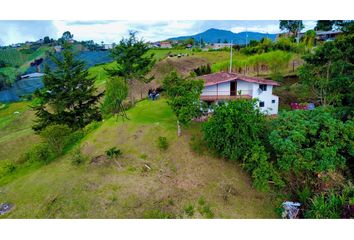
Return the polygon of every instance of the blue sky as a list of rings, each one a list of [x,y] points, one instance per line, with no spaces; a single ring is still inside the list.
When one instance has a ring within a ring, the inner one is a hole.
[[[0,45],[5,45],[27,41],[34,41],[47,36],[56,39],[60,37],[64,31],[68,30],[73,34],[76,40],[93,40],[96,42],[103,42],[108,43],[117,42],[123,37],[127,36],[129,30],[133,30],[138,31],[138,35],[147,41],[154,41],[163,40],[172,37],[187,35],[192,35],[206,30],[210,28],[215,28],[233,31],[235,33],[243,31],[256,31],[266,33],[279,33],[279,22],[275,20],[210,20],[156,21],[131,21],[118,20],[110,21],[42,21],[0,21]],[[304,21],[305,26],[305,30],[314,28],[316,22],[311,20]]]

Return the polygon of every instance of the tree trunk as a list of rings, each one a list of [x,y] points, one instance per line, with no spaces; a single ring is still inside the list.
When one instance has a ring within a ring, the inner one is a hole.
[[[177,119],[177,132],[179,138],[181,135],[181,128],[180,123]]]

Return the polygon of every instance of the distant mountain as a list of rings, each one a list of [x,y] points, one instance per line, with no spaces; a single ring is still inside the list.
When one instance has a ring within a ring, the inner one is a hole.
[[[194,38],[195,40],[199,41],[202,39],[206,42],[211,43],[215,43],[219,42],[223,43],[226,39],[229,42],[233,41],[233,43],[240,44],[240,45],[245,44],[246,44],[246,34],[247,36],[247,42],[248,44],[250,40],[260,40],[263,38],[267,37],[274,41],[276,37],[276,34],[268,34],[256,32],[251,32],[247,31],[247,32],[234,33],[230,31],[212,28],[200,33],[194,35],[186,36],[174,37],[167,40],[182,40],[190,38]]]

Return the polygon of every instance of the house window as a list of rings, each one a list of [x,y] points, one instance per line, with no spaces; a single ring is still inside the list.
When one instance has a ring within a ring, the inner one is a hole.
[[[273,105],[275,102],[274,98],[272,101]]]
[[[262,101],[259,103],[259,107],[264,107],[264,101]]]
[[[260,84],[259,87],[262,91],[267,91],[267,85],[265,84]]]

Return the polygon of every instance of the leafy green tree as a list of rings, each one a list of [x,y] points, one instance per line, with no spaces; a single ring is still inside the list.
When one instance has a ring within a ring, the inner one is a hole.
[[[71,31],[66,31],[62,34],[62,38],[65,42],[66,41],[73,39],[73,37],[74,35],[69,32]]]
[[[241,160],[243,155],[247,153],[251,149],[253,145],[262,145],[263,134],[265,133],[265,117],[256,106],[257,101],[253,100],[240,99],[236,101],[229,101],[228,103],[216,108],[213,114],[205,124],[204,123],[202,128],[207,145],[214,151],[222,157],[232,160]]]
[[[109,78],[106,82],[106,88],[104,101],[102,105],[102,111],[105,115],[118,114],[125,110],[123,108],[122,110],[122,105],[123,101],[127,98],[128,92],[128,87],[126,83],[120,78]]]
[[[316,48],[314,52],[309,54],[304,57],[305,63],[299,70],[299,75],[302,82],[319,98],[321,105],[331,105],[348,107],[352,108],[354,99],[354,77],[353,73],[354,69],[354,47],[352,43],[354,42],[354,33],[353,31],[338,37],[335,41],[327,42]]]
[[[116,47],[112,49],[111,53],[117,64],[117,67],[109,69],[106,69],[112,77],[120,77],[128,84],[129,88],[129,96],[132,103],[134,103],[134,98],[132,90],[133,81],[137,80],[141,82],[148,82],[152,80],[152,78],[146,78],[146,74],[150,71],[155,62],[154,58],[154,54],[148,54],[149,46],[142,40],[137,40],[135,32],[130,32],[127,39],[123,38]]]
[[[101,115],[97,106],[98,99],[103,96],[103,93],[97,94],[94,84],[95,79],[90,77],[88,72],[85,68],[85,63],[79,60],[75,59],[71,46],[65,43],[61,56],[54,56],[50,57],[57,67],[51,70],[47,65],[45,68],[45,74],[43,79],[44,89],[35,91],[35,96],[38,97],[39,104],[34,107],[37,118],[36,123],[33,127],[33,130],[40,131],[49,125],[56,124],[66,124],[75,130],[83,127],[93,121],[97,121],[101,120]]]
[[[189,39],[185,39],[183,42],[184,45],[187,46],[189,44],[193,46],[195,43],[195,42],[194,38],[187,38]]]
[[[61,154],[71,132],[71,130],[67,125],[59,124],[53,124],[55,125],[50,125],[45,128],[40,134],[40,135],[48,145],[50,149],[54,151],[57,155]]]
[[[279,26],[280,30],[285,30],[294,35],[296,35],[304,28],[304,24],[303,24],[302,20],[280,20]]]
[[[44,44],[52,43],[51,42],[51,41],[49,37],[47,36],[45,36],[43,40]]]
[[[167,75],[163,81],[163,87],[166,91],[166,94],[168,98],[168,103],[171,107],[177,118],[178,136],[182,135],[181,134],[181,128],[180,124],[186,124],[191,121],[192,118],[197,117],[200,112],[200,95],[203,89],[204,84],[202,80],[196,80],[189,77],[185,79],[177,75],[176,71],[172,71],[169,75]]]
[[[302,41],[305,45],[307,48],[311,48],[314,47],[315,43],[316,33],[314,30],[307,30],[302,39]]]
[[[352,148],[354,139],[353,130],[354,132],[354,121],[348,121],[344,123],[334,117],[332,113],[326,109],[322,108],[318,108],[310,111],[294,111],[282,112],[272,123],[272,130],[269,136],[269,140],[274,156],[274,166],[280,174],[287,187],[288,191],[295,194],[307,186],[312,192],[318,190],[318,186],[323,186],[332,181],[328,174],[335,173],[340,174],[346,167],[347,160],[354,158],[354,152]]]
[[[209,149],[224,158],[234,161],[241,162],[243,167],[251,174],[254,181],[253,183],[258,189],[265,190],[269,190],[269,181],[273,182],[278,186],[283,186],[282,181],[269,159],[269,154],[266,152],[265,145],[268,130],[266,123],[265,115],[261,113],[257,105],[257,100],[238,99],[227,103],[215,108],[213,115],[203,124],[202,129],[204,135],[204,139]]]
[[[315,28],[316,31],[329,31],[333,29],[333,25],[335,24],[335,21],[331,20],[318,20],[316,25]]]
[[[0,72],[0,90],[3,88],[7,87],[9,85],[9,81],[8,77],[4,74]]]

